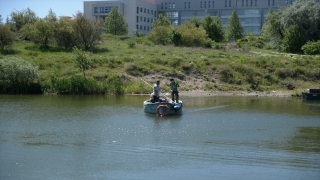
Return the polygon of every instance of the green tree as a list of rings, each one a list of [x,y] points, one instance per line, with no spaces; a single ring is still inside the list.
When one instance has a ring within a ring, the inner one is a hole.
[[[225,34],[226,32],[226,37],[228,41],[231,40],[235,40],[239,39],[243,37],[243,26],[242,26],[239,18],[235,10],[232,13],[231,17],[228,20],[226,29]]]
[[[170,43],[170,38],[169,33],[171,29],[171,27],[165,26],[158,26],[154,27],[148,36],[149,39],[155,43],[158,44],[166,45],[166,44]]]
[[[301,52],[301,48],[306,42],[304,32],[302,28],[297,25],[291,25],[285,32],[285,38],[284,36],[283,41],[284,51],[287,52],[295,53],[299,53]]]
[[[199,27],[202,25],[202,22],[200,18],[196,16],[192,17],[191,19],[187,20],[194,25],[194,26],[198,28]]]
[[[29,8],[28,8],[25,10],[14,12],[12,12],[10,16],[11,16],[11,19],[8,21],[15,27],[15,31],[17,31],[18,32],[24,25],[29,24],[33,24],[39,19],[35,16],[37,15]]]
[[[221,21],[222,20],[218,17],[213,17],[209,15],[207,15],[202,21],[202,25],[204,29],[205,29],[207,34],[210,39],[215,41],[216,42],[222,42],[224,40],[224,36],[223,27]]]
[[[76,35],[71,23],[69,19],[62,19],[57,22],[55,27],[54,30],[54,38],[58,46],[63,47],[67,50],[73,49],[71,48],[76,45]]]
[[[182,46],[195,47],[204,47],[207,42],[207,36],[206,32],[203,28],[202,26],[198,27],[198,28],[193,24],[192,23],[187,21],[182,25],[177,27],[177,31],[181,33],[181,44]]]
[[[276,49],[280,49],[280,48],[282,41],[281,41],[283,38],[284,37],[283,28],[280,22],[280,18],[281,14],[276,12],[271,8],[270,8],[267,16],[265,20],[265,24],[263,26],[261,32],[261,36],[265,37],[266,39],[271,41],[271,43]]]
[[[127,35],[128,33],[128,24],[126,20],[123,16],[116,8],[112,8],[111,12],[109,14],[105,19],[104,26],[104,31],[107,33],[114,35]]]
[[[48,48],[50,40],[52,40],[54,30],[52,25],[45,19],[39,19],[35,24],[27,25],[23,26],[19,32],[25,37],[36,44],[40,46],[40,48]]]
[[[172,28],[169,33],[169,37],[170,37],[172,44],[173,42],[175,46],[179,46],[181,43],[181,36],[182,36],[180,32],[175,28]]]
[[[89,69],[91,66],[92,62],[88,59],[86,54],[80,49],[79,50],[76,46],[75,48],[74,46],[73,51],[75,55],[75,59],[76,63],[79,68],[80,72],[81,70],[84,76],[84,78],[86,78],[85,73],[85,71]]]
[[[72,21],[74,31],[76,34],[77,38],[79,42],[78,43],[83,46],[87,50],[92,47],[101,39],[101,35],[100,35],[102,30],[100,21],[93,21],[86,18],[84,16],[81,12],[78,12],[75,17],[75,20]]]
[[[159,26],[163,26],[167,27],[171,26],[171,22],[167,17],[160,13],[158,16],[158,19],[154,20],[153,19],[152,26],[154,28]]]
[[[11,45],[14,41],[15,37],[15,33],[11,31],[9,25],[4,25],[0,24],[0,50],[4,50],[7,47]]]
[[[295,24],[299,27],[303,29],[300,29],[304,32],[306,41],[319,40],[320,40],[320,3],[315,1],[316,0],[296,0],[291,6],[287,6],[282,9],[281,10],[281,16],[280,21],[282,26],[286,29]]]

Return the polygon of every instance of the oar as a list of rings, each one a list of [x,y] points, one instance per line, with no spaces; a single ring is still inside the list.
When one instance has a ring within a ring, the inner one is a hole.
[[[148,85],[153,88],[154,87],[147,82],[141,78],[139,79]],[[169,99],[169,102],[171,102],[171,99],[167,97],[164,93],[161,93],[162,95],[168,99]]]

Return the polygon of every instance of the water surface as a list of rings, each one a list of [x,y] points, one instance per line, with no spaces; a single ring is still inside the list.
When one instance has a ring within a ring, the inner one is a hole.
[[[119,97],[93,96],[20,96],[0,95],[0,179],[143,179],[320,179],[320,101],[304,101],[293,98],[249,97],[207,97],[203,98],[181,97],[184,104],[182,115],[172,116],[160,116],[144,113],[142,103],[146,96],[123,96]]]

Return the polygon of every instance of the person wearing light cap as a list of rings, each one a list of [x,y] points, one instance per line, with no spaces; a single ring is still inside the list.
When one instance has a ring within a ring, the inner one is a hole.
[[[157,80],[155,85],[153,87],[153,94],[152,92],[153,97],[153,101],[155,102],[159,102],[159,98],[161,93],[160,84],[160,80]]]

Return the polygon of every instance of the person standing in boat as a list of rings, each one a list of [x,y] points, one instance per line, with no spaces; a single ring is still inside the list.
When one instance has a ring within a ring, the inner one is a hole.
[[[161,93],[160,84],[160,80],[157,80],[155,85],[153,87],[153,93],[152,94],[153,98],[153,102],[159,102],[160,95]]]
[[[177,81],[176,83],[172,77],[170,80],[170,83],[171,95],[173,103],[175,100],[174,95],[176,98],[176,103],[179,103],[179,94],[178,89],[179,85]]]

